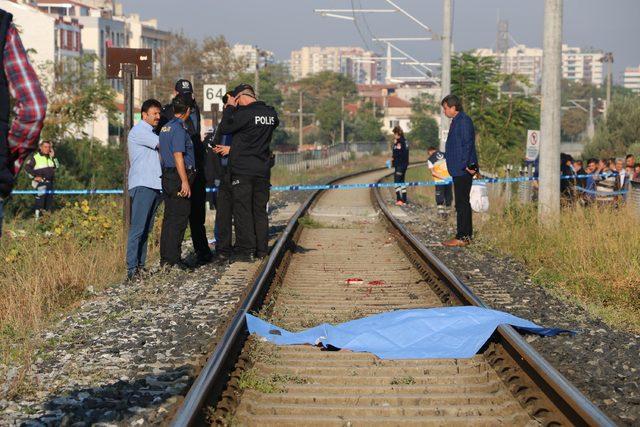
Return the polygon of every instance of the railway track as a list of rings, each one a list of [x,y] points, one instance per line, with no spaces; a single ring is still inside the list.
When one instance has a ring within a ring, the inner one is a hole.
[[[299,425],[544,425],[613,425],[611,421],[560,375],[509,326],[501,326],[481,352],[471,359],[454,359],[383,361],[370,354],[326,351],[310,346],[277,347],[247,336],[243,314],[256,310],[280,326],[290,330],[298,330],[326,322],[334,323],[397,309],[422,308],[456,305],[485,305],[395,219],[387,207],[379,190],[362,189],[347,192],[336,190],[314,194],[296,213],[255,280],[254,285],[191,389],[173,422],[177,426],[213,423],[218,424],[274,426]],[[341,183],[373,182],[387,175],[387,171],[373,171],[345,178]],[[345,285],[345,278],[363,278],[362,284]]]

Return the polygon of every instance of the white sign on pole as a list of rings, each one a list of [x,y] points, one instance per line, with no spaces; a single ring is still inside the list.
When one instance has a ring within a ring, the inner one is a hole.
[[[527,136],[527,140],[525,160],[528,161],[535,161],[538,157],[540,149],[540,130],[528,130]]]
[[[218,111],[222,111],[223,107],[222,98],[226,92],[226,85],[214,84],[208,84],[203,86],[204,99],[203,106],[203,112],[212,112],[212,104],[218,104]]]

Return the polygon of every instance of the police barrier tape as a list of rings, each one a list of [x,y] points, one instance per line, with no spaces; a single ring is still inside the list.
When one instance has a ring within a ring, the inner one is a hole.
[[[272,186],[270,190],[276,192],[293,191],[337,190],[345,190],[375,188],[393,188],[399,184],[409,187],[428,187],[443,186],[451,184],[453,182],[450,178],[443,181],[420,181],[400,183],[370,183],[348,184],[329,184],[307,185]],[[85,190],[49,190],[45,191],[31,190],[16,190],[11,194],[18,195],[43,195],[47,194],[62,195],[122,195],[124,190],[118,189],[87,189]],[[476,180],[477,182],[491,184],[528,182],[539,180],[535,177],[516,177],[512,178],[484,178]],[[591,194],[600,193],[601,196],[613,196],[627,193],[627,191],[622,191],[607,193],[593,192],[580,187],[575,188]],[[586,178],[593,175],[566,175],[559,178],[566,179]],[[617,176],[617,172],[599,175],[603,178]],[[206,192],[215,192],[218,190],[215,188],[207,188]]]

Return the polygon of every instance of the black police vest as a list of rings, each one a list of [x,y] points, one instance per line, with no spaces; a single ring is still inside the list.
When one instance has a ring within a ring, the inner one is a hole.
[[[10,190],[14,180],[9,163],[8,132],[9,134],[10,100],[10,95],[7,77],[4,71],[4,51],[8,32],[13,18],[12,14],[0,9],[0,196],[6,196]]]

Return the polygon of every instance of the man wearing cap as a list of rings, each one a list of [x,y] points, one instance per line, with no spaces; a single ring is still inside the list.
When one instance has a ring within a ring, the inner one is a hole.
[[[199,265],[205,264],[213,258],[208,243],[205,226],[206,214],[206,192],[205,161],[205,146],[201,138],[201,130],[200,111],[193,94],[193,87],[190,81],[183,79],[176,81],[174,96],[183,97],[190,107],[190,114],[185,121],[185,127],[193,143],[195,159],[195,177],[191,189],[191,209],[189,217],[189,223],[192,241]],[[157,129],[159,130],[175,116],[172,106],[172,103],[164,107],[161,120]]]
[[[250,85],[242,84],[235,88],[229,101],[235,108],[223,116],[219,129],[220,135],[231,134],[233,139],[232,146],[216,145],[215,150],[218,154],[229,157],[229,165],[231,177],[233,212],[236,234],[236,239],[234,251],[240,261],[250,261],[255,256],[262,258],[268,254],[268,222],[267,205],[269,197],[271,158],[270,144],[273,133],[279,123],[275,109],[256,99],[255,91]]]
[[[160,248],[161,265],[174,266],[184,269],[188,267],[181,260],[181,247],[191,210],[192,187],[196,177],[195,166],[195,156],[193,142],[187,129],[186,122],[191,113],[189,103],[183,96],[176,96],[172,103],[173,118],[161,128],[159,135],[159,148],[162,170],[161,181],[165,199],[165,209],[162,226]]]

